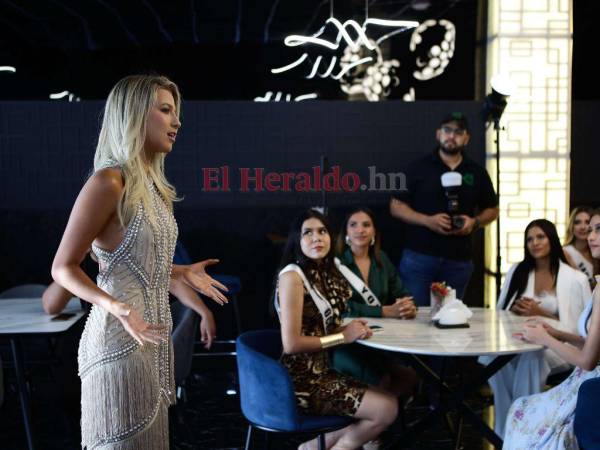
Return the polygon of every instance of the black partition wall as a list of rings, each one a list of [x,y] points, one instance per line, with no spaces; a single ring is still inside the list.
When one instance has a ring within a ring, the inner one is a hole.
[[[394,190],[403,189],[406,163],[435,148],[435,131],[442,116],[449,112],[462,111],[470,118],[472,138],[468,151],[471,157],[484,165],[484,126],[480,118],[481,104],[476,102],[379,102],[306,102],[293,103],[209,102],[186,102],[182,112],[183,125],[172,153],[167,158],[167,175],[183,199],[176,207],[180,238],[194,259],[214,257],[222,260],[216,271],[238,275],[242,281],[241,309],[245,327],[263,326],[269,320],[268,305],[283,240],[291,219],[301,208],[327,204],[333,223],[337,226],[349,207],[364,204],[376,210],[383,232],[383,246],[394,262],[400,257],[402,246],[402,225],[389,216],[387,205]],[[39,102],[0,103],[0,247],[3,257],[0,263],[0,290],[22,282],[50,282],[50,265],[76,195],[90,172],[102,111],[102,102],[61,103]],[[477,269],[467,297],[468,303],[476,305],[482,303],[482,236],[480,232],[475,246]]]

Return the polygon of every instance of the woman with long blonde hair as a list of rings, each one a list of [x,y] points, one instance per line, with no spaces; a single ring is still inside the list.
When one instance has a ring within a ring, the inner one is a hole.
[[[587,231],[591,217],[592,209],[586,206],[580,206],[573,209],[570,215],[563,249],[568,263],[574,268],[584,273],[588,279],[591,288],[593,289],[595,285],[594,275],[597,271],[598,262],[593,259],[587,240]]]
[[[93,305],[80,342],[78,361],[82,388],[82,447],[89,450],[97,448],[119,450],[168,448],[168,408],[175,400],[170,316],[168,291],[193,288],[221,303],[227,300],[217,288],[226,289],[206,274],[205,267],[218,261],[209,260],[186,266],[171,265],[178,230],[171,210],[177,194],[164,176],[164,157],[171,151],[179,129],[180,95],[177,86],[166,77],[147,75],[128,76],[117,83],[108,97],[94,162],[94,171],[83,187],[76,201],[52,266],[52,275],[60,285]],[[97,286],[82,270],[79,265],[90,247],[99,264]]]

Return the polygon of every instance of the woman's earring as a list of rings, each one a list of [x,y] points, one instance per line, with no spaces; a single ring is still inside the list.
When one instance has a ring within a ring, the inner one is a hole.
[[[351,245],[351,241],[348,235],[345,236],[345,241],[346,245],[350,246]]]
[[[370,244],[370,246],[374,246],[375,242],[375,237],[372,237]]]

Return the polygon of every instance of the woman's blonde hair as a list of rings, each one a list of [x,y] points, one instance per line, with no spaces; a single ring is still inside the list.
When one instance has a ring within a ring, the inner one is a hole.
[[[179,114],[181,101],[179,90],[175,83],[163,76],[153,75],[135,75],[122,78],[111,90],[106,103],[101,129],[94,159],[94,172],[109,167],[119,166],[124,180],[124,190],[117,209],[119,220],[122,226],[126,227],[134,217],[139,204],[142,204],[152,224],[157,225],[151,201],[149,187],[153,182],[170,210],[177,199],[175,188],[167,181],[164,172],[164,153],[145,154],[144,147],[148,114],[157,101],[157,90],[166,89],[172,94],[175,102],[176,113]],[[150,161],[145,160],[149,157]]]
[[[569,217],[564,246],[573,244],[575,240],[574,230],[575,220],[577,215],[583,212],[588,214],[591,217],[593,211],[591,207],[585,206],[580,206],[573,209]]]

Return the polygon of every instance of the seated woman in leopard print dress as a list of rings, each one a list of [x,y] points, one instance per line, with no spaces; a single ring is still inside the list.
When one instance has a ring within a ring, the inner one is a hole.
[[[326,434],[327,448],[338,450],[359,448],[369,441],[374,439],[395,420],[397,413],[397,400],[392,395],[337,372],[330,365],[327,347],[349,343],[370,337],[372,333],[365,320],[356,319],[342,327],[342,316],[346,308],[346,302],[352,292],[348,283],[335,267],[329,229],[326,218],[316,210],[307,210],[294,221],[288,239],[279,276],[276,300],[281,322],[283,349],[282,363],[288,368],[293,381],[299,407],[308,413],[322,415],[349,415],[359,420],[342,430]],[[302,449],[316,447],[316,440],[301,445]]]

